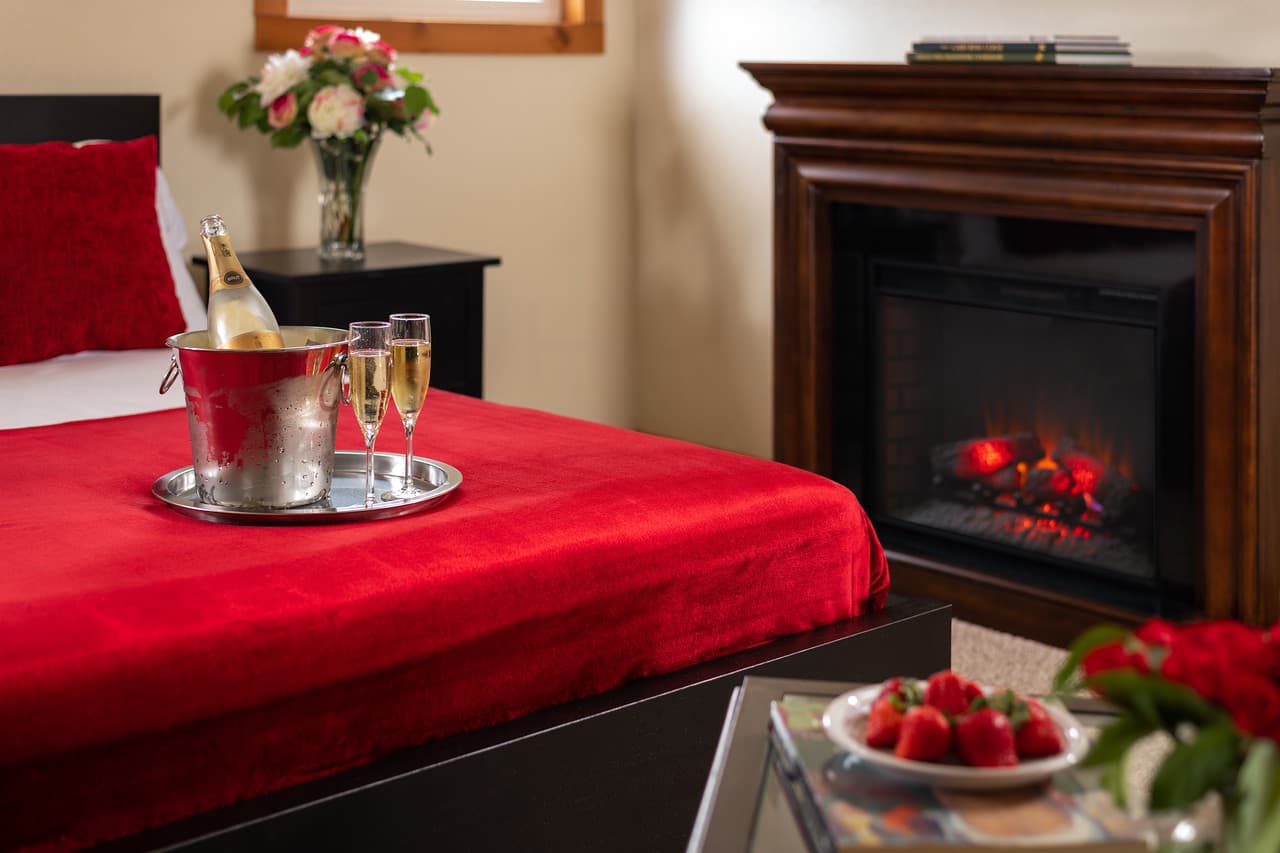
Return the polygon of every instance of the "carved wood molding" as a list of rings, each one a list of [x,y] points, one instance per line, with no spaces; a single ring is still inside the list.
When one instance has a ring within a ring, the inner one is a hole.
[[[1277,108],[1271,69],[1125,68],[1101,67],[928,66],[744,63],[743,67],[775,95],[775,102],[766,113],[765,124],[777,136],[928,140],[942,143],[1021,144],[1035,147],[1192,153],[1213,156],[1258,157],[1262,154],[1261,112]]]

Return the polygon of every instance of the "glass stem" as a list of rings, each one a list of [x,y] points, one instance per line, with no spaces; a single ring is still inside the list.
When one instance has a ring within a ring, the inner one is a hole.
[[[413,468],[413,445],[412,445],[414,426],[414,421],[411,419],[406,419],[405,426],[406,445],[405,456],[405,475],[402,492],[407,494],[414,490],[412,474]]]
[[[374,506],[376,502],[376,496],[374,490],[374,478],[373,474],[375,437],[371,435],[366,437],[366,487],[365,506],[370,507]]]

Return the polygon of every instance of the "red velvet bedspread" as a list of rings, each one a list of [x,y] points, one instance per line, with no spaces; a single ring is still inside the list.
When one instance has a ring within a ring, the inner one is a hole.
[[[465,480],[449,501],[425,513],[369,523],[276,527],[213,524],[181,515],[149,494],[156,476],[191,463],[184,412],[176,411],[0,433],[7,467],[0,505],[4,567],[0,575],[0,845],[69,848],[111,838],[368,761],[395,749],[483,726],[864,612],[882,602],[889,584],[884,555],[854,495],[831,481],[783,465],[533,411],[433,391],[415,440],[415,452],[458,466]],[[339,448],[362,447],[351,416],[341,413]],[[403,450],[394,413],[379,438],[378,450]]]

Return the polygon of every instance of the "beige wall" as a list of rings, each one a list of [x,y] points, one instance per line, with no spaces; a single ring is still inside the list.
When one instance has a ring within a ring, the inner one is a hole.
[[[1090,0],[1018,2],[999,0],[643,0],[636,11],[636,358],[637,427],[765,457],[771,454],[772,253],[771,142],[760,120],[771,99],[737,64],[745,60],[900,62],[912,39],[926,33],[1114,33],[1129,38],[1140,65],[1280,65],[1280,4],[1272,0],[1228,0],[1210,5],[1199,0]]]
[[[397,239],[501,256],[504,262],[487,273],[485,396],[494,399],[622,425],[633,423],[630,340],[633,32],[630,1],[606,3],[607,53],[572,57],[403,56],[403,64],[425,73],[443,114],[429,134],[436,154],[429,158],[416,143],[392,137],[384,141],[371,180],[366,239]],[[192,225],[190,248],[197,248],[194,225],[204,212],[222,212],[240,249],[315,245],[318,229],[311,153],[304,149],[275,151],[257,131],[239,131],[214,109],[217,96],[228,84],[258,70],[267,54],[252,51],[252,0],[200,4],[191,0],[112,0],[108,2],[2,0],[0,18],[6,37],[0,56],[0,91],[15,93],[159,93],[162,97],[162,157],[178,203]]]
[[[1001,0],[607,0],[607,53],[598,57],[404,56],[405,64],[425,73],[445,113],[430,134],[437,154],[429,158],[408,141],[386,140],[374,170],[366,228],[369,239],[400,239],[502,256],[503,264],[487,273],[486,396],[765,456],[771,452],[771,148],[760,119],[770,99],[737,65],[744,60],[898,61],[913,37],[926,32],[1114,32],[1132,39],[1141,64],[1280,64],[1280,5],[1271,0],[1231,0],[1210,6],[1197,0],[1082,0],[1023,3]],[[251,50],[251,0],[211,5],[190,0],[114,0],[110,3],[5,1],[0,15],[8,38],[0,59],[0,92],[158,92],[163,96],[163,164],[191,224],[207,211],[222,211],[242,249],[313,245],[317,226],[310,154],[301,150],[273,151],[257,133],[236,131],[212,106],[225,85],[257,69],[266,55]]]

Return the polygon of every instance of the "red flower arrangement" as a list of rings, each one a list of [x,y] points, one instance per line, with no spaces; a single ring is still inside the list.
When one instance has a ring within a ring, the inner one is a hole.
[[[1102,768],[1102,780],[1119,803],[1124,804],[1124,760],[1131,746],[1152,733],[1165,731],[1174,743],[1151,783],[1149,806],[1153,812],[1188,809],[1212,791],[1222,797],[1224,821],[1221,841],[1231,853],[1272,853],[1280,849],[1280,761],[1276,744],[1280,743],[1280,625],[1262,629],[1231,621],[1204,621],[1181,626],[1156,618],[1129,632],[1114,626],[1100,626],[1079,637],[1055,680],[1055,689],[1065,693],[1087,687],[1117,707],[1118,718],[1101,732],[1082,764]]]

